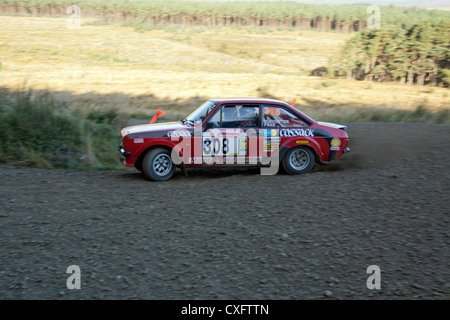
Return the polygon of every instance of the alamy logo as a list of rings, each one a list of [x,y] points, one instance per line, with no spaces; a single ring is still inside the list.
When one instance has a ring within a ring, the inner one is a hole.
[[[381,274],[380,267],[376,265],[370,265],[367,269],[366,273],[372,275],[368,277],[366,284],[367,284],[367,288],[371,290],[376,289],[381,289]]]
[[[380,7],[377,5],[372,5],[367,8],[367,13],[370,14],[372,14],[368,17],[367,22],[367,28],[372,29],[380,29],[381,27],[381,18]]]
[[[79,266],[75,265],[72,265],[67,268],[66,273],[72,274],[72,275],[68,277],[66,284],[68,289],[81,289],[81,271]]]
[[[79,7],[76,5],[72,5],[68,7],[67,8],[66,13],[69,14],[71,14],[69,18],[67,20],[67,28],[70,29],[80,29],[81,27],[81,12],[80,7]]]

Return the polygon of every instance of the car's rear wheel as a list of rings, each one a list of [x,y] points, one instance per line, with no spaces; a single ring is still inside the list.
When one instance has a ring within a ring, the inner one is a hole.
[[[313,167],[315,162],[315,158],[313,152],[309,148],[303,147],[296,147],[298,148],[293,148],[289,150],[283,159],[282,164],[285,171],[289,174],[301,174],[309,172]]]
[[[142,167],[145,177],[153,181],[161,181],[170,179],[173,175],[176,169],[175,165],[172,161],[170,151],[162,148],[155,148],[157,149],[150,150],[145,156],[142,163]]]

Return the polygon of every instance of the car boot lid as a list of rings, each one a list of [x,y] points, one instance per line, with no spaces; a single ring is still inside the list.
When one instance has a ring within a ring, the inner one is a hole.
[[[327,122],[323,122],[319,121],[318,124],[334,128],[346,130],[347,128],[347,126],[339,124]]]

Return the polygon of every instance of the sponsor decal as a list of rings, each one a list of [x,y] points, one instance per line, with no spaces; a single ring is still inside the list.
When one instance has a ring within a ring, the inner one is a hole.
[[[341,143],[340,139],[336,138],[335,138],[331,140],[331,145],[330,150],[331,150],[335,151],[340,149],[340,145]]]
[[[264,114],[268,115],[268,114],[272,115],[276,115],[279,116],[280,114],[280,109],[278,108],[273,108],[265,107],[264,110]]]
[[[278,130],[274,129],[264,129],[264,136],[267,137],[277,137],[278,135]]]
[[[278,135],[278,130],[274,129],[265,129],[264,132],[264,151],[266,152],[276,150],[280,149],[279,148],[280,142],[280,138]]]
[[[307,144],[310,142],[307,140],[297,140],[296,143],[299,144]]]
[[[167,132],[167,137],[191,137],[191,132],[183,130],[174,130],[176,131],[171,131]]]
[[[238,155],[246,155],[247,151],[247,140],[244,136],[244,138],[240,138],[239,141],[239,150]]]
[[[302,136],[309,137],[313,137],[314,135],[314,130],[312,129],[281,129],[280,132],[280,137]]]
[[[134,143],[143,143],[144,141],[144,139],[142,138],[134,138]]]
[[[263,122],[264,126],[273,127],[274,127],[278,124],[289,124],[289,120],[263,120]]]
[[[244,132],[238,129],[228,129],[223,132],[219,130],[213,130],[204,132],[202,136],[203,144],[203,148],[202,153],[204,157],[219,156],[245,156],[247,152],[247,138]]]
[[[202,157],[190,157],[189,156],[188,161],[189,164],[194,163],[198,164],[199,162],[201,165],[202,161]]]

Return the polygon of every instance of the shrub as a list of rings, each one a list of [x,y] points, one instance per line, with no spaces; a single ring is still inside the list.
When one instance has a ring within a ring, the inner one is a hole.
[[[78,169],[85,169],[94,168],[101,169],[117,167],[119,155],[117,149],[120,138],[120,124],[116,111],[100,112],[92,112],[87,116],[56,106],[53,100],[48,97],[42,97],[33,101],[31,91],[12,94],[7,100],[5,95],[0,94],[0,138],[2,142],[0,146],[0,162],[5,163],[30,166]]]

